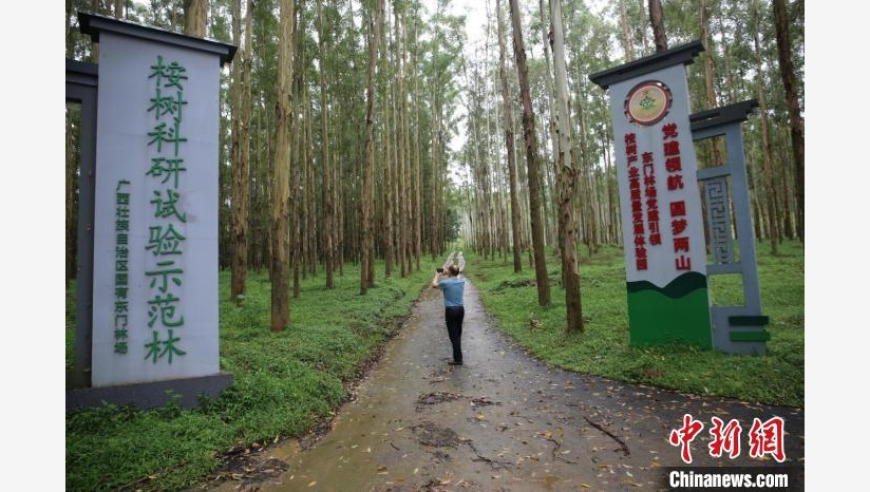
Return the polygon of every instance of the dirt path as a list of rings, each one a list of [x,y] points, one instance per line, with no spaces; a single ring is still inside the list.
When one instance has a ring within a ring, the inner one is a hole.
[[[802,410],[754,406],[725,399],[689,396],[562,371],[532,359],[493,326],[482,308],[476,286],[467,284],[465,296],[466,314],[463,326],[464,366],[447,366],[451,351],[446,331],[440,290],[426,289],[403,330],[387,347],[382,359],[355,391],[355,398],[341,409],[327,435],[303,451],[298,442],[267,450],[273,470],[287,470],[274,478],[224,483],[222,490],[361,492],[388,491],[506,491],[661,490],[661,467],[681,466],[679,449],[667,443],[670,430],[679,427],[686,412],[706,426],[691,444],[693,466],[776,465],[774,460],[749,459],[748,431],[755,416],[764,421],[775,415],[785,419],[785,466],[799,467],[802,477],[804,448],[804,419]],[[740,458],[733,460],[709,456],[711,417],[715,416],[727,422],[736,417],[743,428]]]

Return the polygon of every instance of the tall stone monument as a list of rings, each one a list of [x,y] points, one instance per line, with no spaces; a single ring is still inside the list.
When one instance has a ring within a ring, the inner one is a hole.
[[[81,29],[100,45],[98,70],[95,201],[93,228],[93,296],[91,398],[153,406],[168,389],[190,400],[200,393],[214,394],[232,381],[219,367],[218,282],[218,170],[220,69],[236,52],[233,46],[94,15],[79,14]]]

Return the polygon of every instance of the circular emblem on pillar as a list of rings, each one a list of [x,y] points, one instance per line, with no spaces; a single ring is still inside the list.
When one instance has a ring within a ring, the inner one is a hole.
[[[664,83],[657,81],[643,81],[630,90],[625,100],[625,114],[631,122],[646,126],[654,125],[669,113],[672,103],[672,95],[670,90]]]

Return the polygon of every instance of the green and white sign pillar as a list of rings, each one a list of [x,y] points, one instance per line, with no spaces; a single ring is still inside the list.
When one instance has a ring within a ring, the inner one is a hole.
[[[157,406],[145,395],[173,390],[190,400],[200,393],[213,393],[231,382],[229,375],[219,373],[218,276],[218,207],[219,89],[221,66],[232,59],[237,47],[95,15],[79,14],[82,31],[100,43],[98,79],[94,231],[92,388],[133,388],[128,392],[114,391],[109,401]]]
[[[687,342],[703,348],[713,348],[706,266],[706,250],[697,174],[696,158],[689,117],[690,113],[686,67],[703,48],[699,41],[667,50],[591,76],[590,80],[609,91],[625,250],[630,332],[631,344],[638,346],[660,344],[676,341]]]

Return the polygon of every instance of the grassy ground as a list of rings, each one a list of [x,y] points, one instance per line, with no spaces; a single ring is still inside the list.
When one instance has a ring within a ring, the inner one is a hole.
[[[291,301],[292,327],[280,335],[269,332],[269,283],[266,273],[249,275],[246,305],[241,308],[228,301],[229,273],[221,273],[221,369],[233,373],[234,385],[220,397],[193,411],[172,407],[146,412],[114,407],[69,413],[66,420],[66,489],[71,490],[178,490],[197,484],[218,468],[222,454],[236,447],[303,435],[343,402],[346,388],[390,333],[392,324],[384,321],[404,316],[430,276],[428,268],[406,279],[382,280],[380,264],[378,285],[364,297],[358,295],[358,268],[346,267],[344,277],[336,277],[336,290],[325,290],[322,276],[304,281],[301,299]],[[702,394],[713,394],[766,403],[802,407],[804,403],[804,251],[800,243],[783,244],[777,257],[771,256],[767,243],[758,247],[764,313],[771,317],[768,357],[732,356],[678,345],[642,350],[628,346],[624,261],[621,248],[604,247],[592,257],[581,251],[581,280],[586,333],[569,336],[564,333],[564,292],[557,285],[552,288],[553,306],[546,308],[537,307],[533,272],[526,261],[523,273],[513,274],[510,264],[501,259],[485,261],[466,250],[468,274],[480,288],[486,307],[502,326],[535,356],[571,370]],[[713,282],[711,288],[715,303],[733,302],[741,297],[732,278]],[[75,317],[73,292],[69,291],[67,315],[67,369],[72,368]],[[548,259],[551,281],[558,281],[559,267],[555,256]]]
[[[468,276],[479,286],[487,309],[498,321],[500,325],[534,356],[560,367],[619,380],[653,385],[690,393],[720,395],[748,401],[796,407],[804,406],[804,249],[799,242],[781,244],[777,257],[770,254],[769,243],[759,244],[757,248],[763,312],[772,322],[767,328],[773,338],[767,343],[768,355],[763,357],[737,356],[678,345],[645,349],[633,348],[629,343],[623,249],[605,246],[590,258],[585,248],[581,248],[580,270],[582,306],[586,332],[579,334],[565,334],[565,291],[559,287],[559,264],[556,257],[547,257],[551,285],[552,306],[545,308],[538,306],[533,270],[524,257],[523,273],[513,274],[512,260],[497,259],[486,261],[466,250]],[[743,300],[739,280],[731,276],[711,277],[711,294],[715,305],[730,305]]]
[[[376,287],[363,297],[359,295],[359,269],[346,265],[343,277],[336,276],[336,289],[325,290],[323,275],[303,281],[301,299],[291,299],[291,327],[282,334],[271,334],[269,319],[270,286],[267,273],[249,274],[247,299],[243,308],[228,301],[229,272],[220,273],[220,369],[233,373],[234,383],[222,396],[193,411],[172,406],[150,412],[112,407],[66,414],[66,490],[177,490],[197,484],[220,466],[220,455],[236,447],[304,435],[345,400],[347,384],[356,377],[396,325],[395,321],[406,314],[429,277],[429,268],[405,278],[382,279],[383,265],[378,265]],[[75,295],[69,292],[67,312],[67,369],[74,364]]]

